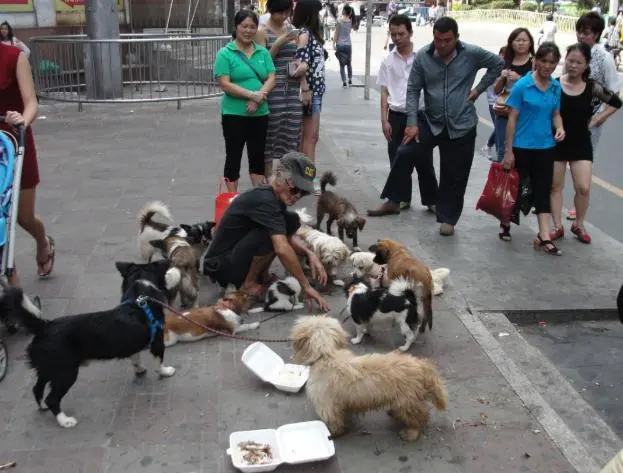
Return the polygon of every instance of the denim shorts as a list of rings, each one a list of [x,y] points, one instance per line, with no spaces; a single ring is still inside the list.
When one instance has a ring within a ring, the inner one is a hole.
[[[311,102],[312,108],[312,115],[319,114],[321,113],[322,105],[322,96],[320,95],[313,95],[312,98],[312,104]]]

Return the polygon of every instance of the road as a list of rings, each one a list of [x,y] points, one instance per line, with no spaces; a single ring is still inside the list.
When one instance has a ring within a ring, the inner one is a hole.
[[[619,241],[623,241],[623,208],[621,200],[623,196],[623,167],[620,163],[620,130],[623,130],[623,113],[616,113],[605,125],[594,166],[594,177],[588,221]],[[515,25],[488,24],[484,30],[481,24],[464,22],[459,25],[460,36],[462,40],[476,44],[495,52],[506,42],[506,38]],[[385,39],[385,29],[374,27],[372,41],[371,84],[377,91],[376,74],[385,54],[383,47]],[[365,30],[353,33],[354,52],[353,63],[353,73],[362,83],[365,71]],[[418,48],[428,43],[432,38],[431,26],[415,27],[414,34],[414,45]],[[478,113],[486,125],[490,121],[486,99],[483,95],[477,102]],[[558,34],[557,42],[562,51],[576,40],[573,34]],[[565,204],[571,206],[573,196],[570,176],[565,192]],[[538,29],[532,28],[532,32],[536,39]]]

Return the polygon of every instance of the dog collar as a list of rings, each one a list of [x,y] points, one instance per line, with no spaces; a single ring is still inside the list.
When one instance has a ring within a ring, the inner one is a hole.
[[[135,300],[128,300],[122,301],[122,305],[131,304],[135,304],[142,309],[145,315],[148,320],[150,329],[150,338],[149,345],[151,346],[153,343],[158,329],[163,329],[163,323],[157,320],[147,302],[146,297],[141,295]]]

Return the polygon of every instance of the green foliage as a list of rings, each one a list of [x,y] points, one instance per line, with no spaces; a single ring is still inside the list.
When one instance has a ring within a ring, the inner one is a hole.
[[[516,7],[515,2],[512,0],[496,0],[492,2],[491,1],[489,8],[492,9],[515,9]]]
[[[594,1],[592,0],[578,0],[578,10],[591,10],[594,6]]]
[[[521,10],[528,11],[536,12],[538,9],[538,5],[536,2],[528,1],[524,1],[521,6]]]
[[[462,4],[454,2],[452,4],[452,11],[464,11],[471,10],[475,8],[474,5],[466,4]]]

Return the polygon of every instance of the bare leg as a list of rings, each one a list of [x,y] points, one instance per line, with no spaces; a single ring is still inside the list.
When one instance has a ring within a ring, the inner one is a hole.
[[[592,173],[592,162],[583,160],[570,163],[572,179],[574,184],[575,192],[574,202],[576,211],[576,226],[583,227],[589,204],[590,189]]]
[[[265,160],[264,175],[267,181],[271,178],[273,170],[273,160],[267,160],[266,162]]]
[[[310,117],[304,117],[303,121],[301,143],[301,152],[311,159],[315,164],[315,150],[319,137],[319,132],[320,114],[315,114]]]
[[[567,162],[562,162],[558,161],[554,163],[554,169],[552,187],[550,195],[550,199],[553,221],[556,229],[562,227],[562,219],[563,193]]]
[[[50,250],[49,243],[44,225],[41,219],[35,215],[36,187],[29,189],[24,189],[20,191],[19,199],[18,218],[18,224],[34,238],[37,246],[37,262],[47,262],[39,268],[39,273],[47,273],[50,269],[53,263],[51,260],[47,261],[50,254]]]
[[[237,192],[238,188],[238,181],[226,181],[226,187],[228,192]]]
[[[252,292],[257,290],[263,286],[260,283],[261,278],[270,266],[275,256],[274,252],[266,255],[254,257],[248,271],[246,278],[241,287],[243,289]]]
[[[257,186],[261,185],[266,184],[266,178],[264,175],[258,174],[250,174],[250,179],[253,186]]]

